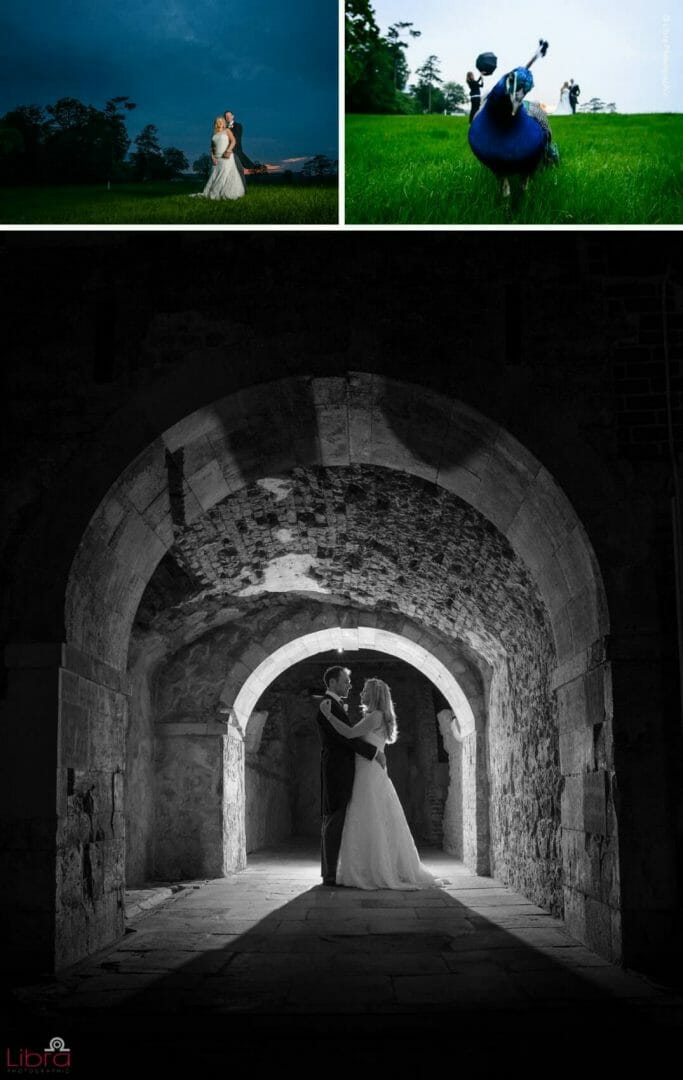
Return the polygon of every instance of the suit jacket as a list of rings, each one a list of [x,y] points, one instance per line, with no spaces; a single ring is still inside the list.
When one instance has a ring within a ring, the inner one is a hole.
[[[230,130],[231,130],[235,139],[234,155],[241,164],[243,168],[252,169],[256,167],[256,163],[251,160],[243,150],[242,145],[243,125],[235,119]]]
[[[319,708],[317,716],[318,730],[321,743],[321,811],[323,815],[330,814],[346,806],[351,798],[355,772],[355,755],[358,754],[371,761],[376,755],[377,747],[361,739],[348,739],[336,732]],[[350,726],[347,716],[342,706],[331,696],[325,695],[331,702],[333,715]]]

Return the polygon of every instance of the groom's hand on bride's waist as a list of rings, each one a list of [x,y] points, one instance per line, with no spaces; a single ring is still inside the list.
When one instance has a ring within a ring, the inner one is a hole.
[[[375,759],[382,767],[382,768],[386,770],[386,758],[384,753],[380,750],[378,750]]]

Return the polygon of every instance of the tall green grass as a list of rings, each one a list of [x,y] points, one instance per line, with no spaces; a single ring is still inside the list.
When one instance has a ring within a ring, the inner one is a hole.
[[[246,196],[236,201],[189,198],[190,193],[201,190],[201,185],[181,182],[114,185],[109,192],[105,186],[43,187],[0,189],[0,222],[7,224],[61,224],[110,225],[163,224],[196,226],[215,225],[281,225],[336,224],[338,220],[338,192],[334,187],[255,184],[249,185]]]
[[[467,141],[468,123],[466,118],[434,116],[348,116],[346,128],[346,221],[350,224],[541,224],[545,225],[606,224],[677,224],[683,220],[683,114],[599,115],[578,114],[549,120],[562,158],[559,166],[537,172],[524,195],[514,184],[512,199],[504,202],[497,179],[474,157]]]

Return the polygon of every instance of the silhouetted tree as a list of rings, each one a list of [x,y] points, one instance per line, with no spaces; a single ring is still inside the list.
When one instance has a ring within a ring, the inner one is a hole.
[[[147,124],[135,139],[136,150],[131,156],[136,179],[141,180],[158,179],[164,176],[165,170],[163,153],[158,140],[158,130],[155,124]]]
[[[392,41],[382,37],[376,22],[374,12],[369,0],[345,0],[346,53],[345,58],[346,84],[346,107],[348,112],[377,113],[395,113],[405,111],[406,107],[403,95],[396,92],[396,82],[401,76],[403,70],[396,60],[397,53],[401,53],[402,46],[398,40],[398,32]]]
[[[16,107],[0,119],[0,176],[3,183],[40,182],[43,163],[43,149],[46,133],[46,117],[43,109],[36,105]]]
[[[180,150],[174,147],[168,147],[163,150],[163,158],[166,176],[170,179],[180,176],[189,169],[189,163],[184,153]]]
[[[126,177],[131,170],[141,178],[171,178],[183,173],[189,166],[184,153],[175,147],[160,148],[155,125],[147,125],[136,140],[131,167],[126,162],[130,141],[126,128],[126,115],[137,107],[128,96],[120,95],[108,100],[102,110],[65,96],[44,108],[36,105],[20,106],[0,117],[0,182],[4,184],[19,183],[97,183]]]
[[[594,97],[580,107],[580,111],[583,112],[598,113],[606,111],[608,108],[602,100],[596,97]]]
[[[402,21],[391,25],[388,30],[386,39],[389,44],[389,51],[393,59],[394,77],[394,85],[396,90],[403,90],[406,86],[409,70],[404,51],[410,43],[400,40],[401,32],[407,30],[410,37],[415,38],[421,36],[421,31],[411,29],[414,23]]]
[[[112,179],[121,172],[131,141],[126,129],[125,118],[125,112],[129,112],[137,107],[128,96],[120,95],[106,101],[104,112],[108,133],[110,156],[110,175]]]
[[[337,169],[337,162],[324,155],[319,154],[308,160],[303,166],[300,175],[313,178],[320,178],[333,175]]]
[[[213,166],[211,156],[208,154],[204,154],[195,160],[192,167],[195,174],[201,179],[207,180]]]
[[[48,115],[45,151],[48,164],[47,172],[62,182],[94,182],[108,178],[111,166],[110,128],[103,112],[72,97],[64,97],[45,108]]]

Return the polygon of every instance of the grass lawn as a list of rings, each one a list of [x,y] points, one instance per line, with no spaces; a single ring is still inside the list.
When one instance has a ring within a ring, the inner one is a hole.
[[[109,192],[104,186],[36,187],[0,189],[0,221],[5,224],[159,225],[163,224],[196,226],[217,225],[285,225],[336,224],[338,220],[338,193],[335,186],[248,184],[247,195],[236,201],[195,199],[188,197],[192,192],[201,191],[203,184],[188,182],[169,182],[114,185]]]
[[[560,166],[538,172],[523,195],[515,184],[511,201],[503,202],[498,181],[474,156],[467,141],[468,123],[465,117],[348,115],[346,126],[346,220],[348,224],[531,224],[554,225],[593,224],[680,224],[683,220],[683,114],[599,115],[580,114],[549,119],[560,154]]]

